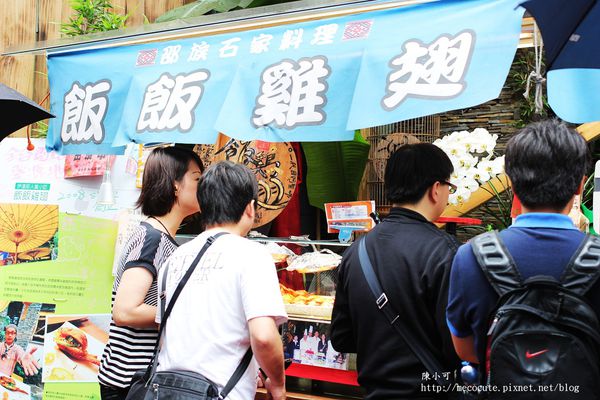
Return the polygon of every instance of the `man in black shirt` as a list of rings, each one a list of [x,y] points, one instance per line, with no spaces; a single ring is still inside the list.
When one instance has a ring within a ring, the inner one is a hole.
[[[441,215],[447,204],[449,194],[456,187],[448,182],[454,168],[443,150],[431,144],[422,143],[400,147],[388,160],[385,173],[385,189],[392,208],[389,215],[366,236],[366,248],[379,281],[392,307],[399,313],[401,321],[424,348],[428,349],[448,373],[455,370],[461,365],[454,351],[445,319],[445,311],[448,294],[448,279],[452,260],[457,248],[456,241],[432,223]],[[358,383],[366,389],[366,399],[445,399],[447,395],[429,391],[435,382],[429,375],[425,367],[378,308],[360,267],[357,241],[346,251],[338,271],[338,281],[332,319],[331,343],[338,352],[357,352]]]

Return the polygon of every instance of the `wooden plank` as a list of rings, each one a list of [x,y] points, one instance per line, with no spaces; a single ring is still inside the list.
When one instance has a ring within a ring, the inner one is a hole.
[[[600,121],[596,121],[598,122],[593,122],[580,125],[577,129],[588,142],[592,141],[596,139],[600,136]]]
[[[35,0],[22,0],[18,1],[2,2],[2,27],[0,31],[0,48],[19,45],[32,42],[36,40],[36,17]],[[0,81],[29,97],[33,96],[33,71],[35,60],[33,55],[24,55],[15,57],[9,56],[4,56],[0,57]],[[11,136],[25,136],[26,132],[25,127]]]
[[[54,0],[41,0],[39,3],[39,31],[37,36],[37,40],[42,41],[46,40],[57,39],[61,37],[60,30],[61,23],[66,22],[70,14],[70,8],[65,8],[64,5],[69,3],[64,1],[58,2]],[[47,73],[46,58],[43,54],[35,56],[34,73],[34,89],[33,98],[36,102],[41,103],[48,93],[49,89]],[[48,109],[50,104],[47,100],[43,106]]]
[[[146,0],[144,12],[146,16],[150,22],[154,22],[156,18],[162,15],[168,11],[192,2],[195,0],[166,0],[158,1]]]
[[[120,0],[121,3],[125,3],[125,13],[128,14],[128,18],[126,22],[126,26],[129,27],[139,26],[143,25],[145,21],[144,8],[145,0]],[[116,4],[117,2],[113,3]]]

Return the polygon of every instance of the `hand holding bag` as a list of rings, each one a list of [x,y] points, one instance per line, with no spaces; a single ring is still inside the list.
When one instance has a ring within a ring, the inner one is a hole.
[[[160,339],[165,328],[168,317],[180,293],[206,251],[218,237],[227,233],[221,232],[208,238],[205,244],[188,269],[176,288],[166,310],[162,313],[161,324],[152,360],[147,369],[138,371],[134,374],[126,400],[151,400],[155,399],[168,400],[201,400],[224,399],[243,375],[252,358],[252,351],[250,347],[243,357],[238,366],[220,394],[217,385],[200,374],[189,371],[164,371],[156,372],[158,353],[160,349]],[[164,272],[162,281],[161,296],[165,289],[167,271]],[[164,296],[161,304],[164,310]]]

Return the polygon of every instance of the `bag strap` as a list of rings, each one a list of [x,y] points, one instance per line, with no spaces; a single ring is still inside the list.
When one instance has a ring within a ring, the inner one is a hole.
[[[358,244],[359,263],[370,289],[376,300],[376,304],[378,308],[385,316],[388,320],[390,324],[400,335],[429,373],[439,385],[443,386],[449,383],[443,376],[444,369],[432,353],[421,345],[414,337],[410,331],[402,323],[399,315],[394,309],[388,301],[387,295],[383,290],[376,275],[367,252],[366,245],[366,235]]]
[[[155,373],[158,359],[157,356],[160,349],[160,341],[166,325],[166,322],[179,295],[204,254],[217,238],[227,233],[228,232],[220,232],[212,236],[210,236],[200,251],[192,262],[190,266],[178,284],[168,305],[165,310],[166,297],[165,297],[167,269],[164,270],[161,282],[161,286],[159,295],[161,299],[161,322],[152,357],[148,367],[144,376],[144,381],[149,382],[152,375]],[[168,269],[168,263],[166,267]]]
[[[228,381],[219,395],[220,400],[224,399],[234,387],[244,374],[251,360],[253,355],[252,349],[250,346],[243,357],[238,366]]]
[[[470,243],[474,254],[478,263],[489,283],[500,297],[506,293],[521,287],[523,281],[512,257],[504,245],[499,236],[497,231],[490,231],[479,235],[472,239]]]
[[[597,281],[600,276],[600,238],[588,234],[578,249],[575,253],[562,275],[560,281],[563,287],[581,296],[585,295],[589,290]]]
[[[210,236],[198,254],[192,262],[185,274],[179,282],[165,311],[165,307],[166,297],[164,296],[166,288],[166,283],[167,269],[164,270],[161,282],[161,322],[158,336],[151,362],[146,371],[144,379],[148,384],[151,377],[155,372],[158,364],[158,353],[160,349],[160,341],[166,325],[167,320],[176,301],[187,282],[196,268],[201,258],[218,237],[228,234],[225,232],[220,232],[212,236]],[[233,374],[226,384],[223,390],[219,395],[219,399],[224,399],[229,393],[241,378],[245,372],[252,358],[253,354],[251,347],[249,347]]]

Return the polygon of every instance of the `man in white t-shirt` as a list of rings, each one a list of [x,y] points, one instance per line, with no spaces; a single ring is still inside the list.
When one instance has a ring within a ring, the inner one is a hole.
[[[158,370],[186,370],[199,373],[219,386],[220,391],[232,375],[250,345],[255,358],[228,396],[227,400],[247,400],[255,397],[259,365],[268,377],[263,383],[274,400],[285,399],[285,381],[282,340],[276,327],[287,320],[274,265],[270,255],[261,245],[244,238],[253,225],[258,190],[255,175],[245,166],[225,161],[211,166],[201,177],[198,188],[198,198],[206,231],[176,250],[161,269],[158,281],[162,281],[162,273],[166,271],[166,302],[171,297],[179,281],[209,237],[221,231],[230,233],[218,238],[207,250],[180,295],[170,315],[160,353]],[[156,321],[160,323],[160,314]]]

